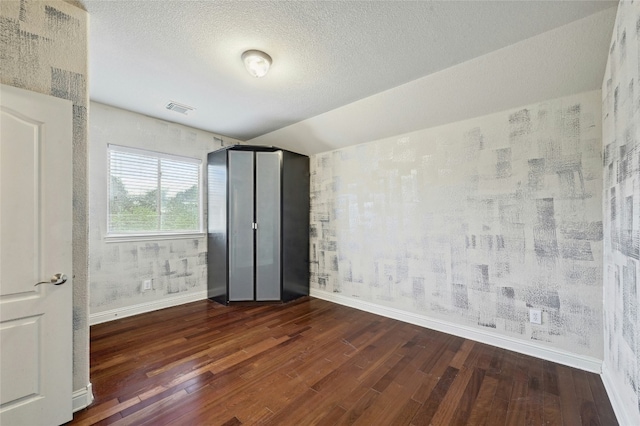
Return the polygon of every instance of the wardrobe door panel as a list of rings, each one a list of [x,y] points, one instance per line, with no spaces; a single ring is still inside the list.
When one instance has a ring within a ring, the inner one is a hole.
[[[254,300],[254,235],[253,224],[254,202],[254,156],[253,152],[239,151],[229,151],[229,158],[229,294],[229,301],[241,301]]]
[[[281,233],[281,182],[280,178],[281,162],[281,152],[256,152],[256,216],[257,220],[256,257],[256,301],[281,300],[281,243],[280,239]]]
[[[282,252],[283,262],[282,301],[288,301],[309,294],[310,269],[309,265],[309,213],[310,209],[309,186],[309,158],[299,154],[283,151],[282,188],[283,203],[282,220],[283,231]]]
[[[208,298],[223,304],[227,302],[227,260],[228,256],[227,243],[227,151],[209,152],[207,173],[208,185]]]

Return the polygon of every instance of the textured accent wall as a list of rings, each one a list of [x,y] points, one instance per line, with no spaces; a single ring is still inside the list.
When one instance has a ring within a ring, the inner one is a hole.
[[[634,425],[640,423],[640,294],[638,287],[640,272],[640,137],[639,133],[640,125],[640,3],[636,2],[620,1],[602,89],[604,165],[604,321],[606,342],[605,347],[605,374],[612,384],[622,406],[629,408],[627,414]]]
[[[0,81],[5,84],[73,101],[73,276],[74,378],[73,382],[74,390],[84,389],[89,382],[89,331],[88,320],[87,191],[87,115],[88,99],[87,76],[87,35],[88,13],[66,2],[49,0],[43,1],[4,1],[0,2]]]
[[[603,350],[602,317],[602,192],[600,90],[464,121],[316,155],[311,159],[311,284],[312,288],[522,339],[533,340],[539,344],[601,359]],[[543,309],[543,325],[531,325],[528,320],[528,307]]]
[[[207,274],[207,244],[205,234],[195,237],[183,237],[176,239],[148,238],[131,238],[124,240],[109,240],[106,233],[107,221],[107,145],[111,143],[119,145],[202,159],[203,163],[202,173],[205,174],[206,154],[220,147],[220,142],[213,139],[219,135],[160,120],[106,105],[92,102],[90,124],[91,143],[89,155],[91,192],[90,197],[90,308],[91,314],[153,302],[189,293],[206,290]],[[142,280],[153,279],[153,290],[142,292]],[[240,141],[224,137],[225,144],[234,144]],[[203,205],[207,203],[204,192]],[[203,223],[206,223],[206,210]]]

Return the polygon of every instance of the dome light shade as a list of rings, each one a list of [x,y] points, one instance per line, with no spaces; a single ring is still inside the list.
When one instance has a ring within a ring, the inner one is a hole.
[[[270,56],[264,52],[257,50],[248,50],[243,53],[241,57],[244,63],[247,70],[252,76],[257,77],[262,77],[266,75],[270,67],[272,60]]]

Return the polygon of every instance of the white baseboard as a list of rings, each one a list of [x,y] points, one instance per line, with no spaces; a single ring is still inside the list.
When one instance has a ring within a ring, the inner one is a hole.
[[[535,343],[474,328],[401,310],[347,297],[340,294],[327,292],[315,289],[310,289],[310,296],[329,301],[379,315],[465,338],[509,350],[591,372],[600,374],[602,370],[602,360],[540,345]]]
[[[75,391],[72,394],[72,409],[74,413],[89,406],[93,401],[94,399],[92,391],[92,385],[90,382],[86,387]]]
[[[118,319],[166,308],[196,301],[206,299],[207,297],[207,290],[203,291],[193,292],[182,295],[170,297],[154,301],[142,303],[134,305],[91,314],[89,316],[89,325],[94,325]]]
[[[618,393],[619,388],[614,384],[609,370],[605,361],[603,364],[603,370],[601,376],[607,393],[618,421],[621,426],[627,426],[640,425],[640,413],[632,413],[628,410],[635,408],[635,405],[631,405],[625,404],[623,400]]]

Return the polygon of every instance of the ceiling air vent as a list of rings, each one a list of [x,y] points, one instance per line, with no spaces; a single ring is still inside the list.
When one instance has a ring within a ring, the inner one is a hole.
[[[189,115],[189,113],[195,110],[195,108],[190,106],[172,101],[171,101],[166,105],[166,109],[180,113],[184,115]]]

